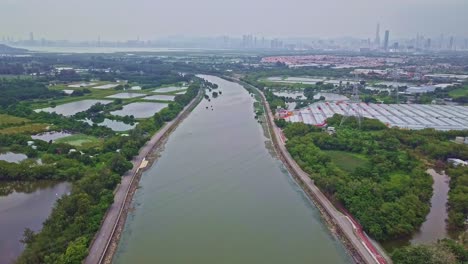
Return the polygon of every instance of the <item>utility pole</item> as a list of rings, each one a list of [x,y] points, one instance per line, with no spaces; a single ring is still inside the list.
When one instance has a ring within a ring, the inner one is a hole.
[[[360,104],[361,102],[359,94],[359,87],[360,83],[356,73],[356,78],[355,76],[356,81],[353,86],[353,90],[350,102],[349,103],[345,109],[343,118],[342,119],[340,123],[340,128],[344,122],[351,116],[357,117],[359,128],[361,128],[362,116],[362,109]],[[354,110],[353,106],[354,104],[355,108]]]

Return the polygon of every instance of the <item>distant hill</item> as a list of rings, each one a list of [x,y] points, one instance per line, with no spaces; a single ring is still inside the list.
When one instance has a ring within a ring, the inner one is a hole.
[[[27,49],[17,48],[12,47],[2,44],[0,44],[0,54],[3,53],[3,54],[8,53],[8,54],[15,53],[23,53],[28,51]]]

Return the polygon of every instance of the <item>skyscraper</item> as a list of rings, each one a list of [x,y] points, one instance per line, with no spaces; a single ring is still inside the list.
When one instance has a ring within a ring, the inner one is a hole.
[[[389,38],[389,30],[387,30],[385,31],[384,44],[384,50],[386,51],[388,50]]]
[[[419,49],[420,47],[420,37],[419,33],[417,33],[415,41],[415,45],[416,49]]]
[[[439,44],[439,49],[444,49],[444,35],[442,34],[440,35]]]
[[[34,42],[34,36],[33,32],[30,32],[29,37],[30,42]]]
[[[426,40],[426,44],[425,48],[429,50],[430,48],[431,50],[431,38],[429,38]]]
[[[455,37],[451,36],[449,42],[449,48],[448,46],[449,50],[453,50],[454,46],[454,38]]]
[[[376,34],[374,43],[377,48],[381,47],[380,46],[380,25],[378,22],[376,30]]]

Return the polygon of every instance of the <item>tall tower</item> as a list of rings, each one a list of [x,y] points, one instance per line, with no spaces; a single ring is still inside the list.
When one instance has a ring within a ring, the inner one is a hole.
[[[387,30],[385,31],[384,44],[384,50],[386,51],[388,50],[389,38],[389,30]]]
[[[378,22],[376,30],[376,34],[374,43],[377,48],[381,47],[380,46],[380,25]]]
[[[442,34],[440,35],[439,44],[439,49],[442,49],[440,50],[444,49],[444,35]]]
[[[392,76],[393,82],[392,86],[393,86],[395,90],[396,104],[399,104],[399,87],[397,83],[397,78],[398,80],[399,76],[398,72],[396,68],[394,68],[391,74]]]
[[[359,128],[361,128],[361,125],[363,116],[362,112],[362,108],[360,104],[361,102],[359,94],[359,87],[360,83],[356,73],[355,81],[356,80],[354,85],[353,86],[353,92],[351,98],[349,102],[344,110],[344,114],[340,123],[340,127],[348,118],[352,116],[356,118],[358,122]]]
[[[34,42],[34,36],[33,32],[30,32],[29,34],[29,38],[30,42]]]
[[[454,46],[454,38],[455,37],[451,36],[449,42],[449,48],[448,46],[449,50],[453,50]]]
[[[420,48],[420,42],[419,44],[420,38],[419,33],[417,33],[415,41],[415,47],[416,49]]]
[[[431,38],[428,38],[426,42],[426,49],[429,50],[431,49]]]

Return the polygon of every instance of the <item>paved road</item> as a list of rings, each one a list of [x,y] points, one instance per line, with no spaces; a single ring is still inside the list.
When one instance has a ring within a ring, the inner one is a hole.
[[[296,175],[303,184],[306,192],[313,196],[314,200],[321,205],[321,206],[332,219],[342,233],[352,245],[356,251],[365,263],[374,264],[374,263],[383,264],[389,263],[383,256],[384,253],[379,251],[369,240],[362,230],[360,226],[351,216],[347,216],[338,211],[323,193],[318,188],[313,182],[309,175],[301,169],[291,156],[287,150],[284,143],[284,137],[281,130],[277,128],[274,122],[274,118],[267,101],[262,92],[260,92],[264,106],[268,116],[267,120],[273,140],[277,150],[292,173]]]
[[[101,263],[114,234],[117,225],[120,218],[133,181],[143,160],[148,156],[159,142],[159,141],[165,137],[167,133],[174,129],[177,125],[197,103],[202,93],[200,92],[198,96],[173,120],[165,124],[165,126],[161,129],[140,149],[139,155],[132,160],[133,168],[123,175],[121,182],[116,191],[114,197],[114,202],[109,208],[98,232],[91,246],[90,246],[88,255],[84,262],[86,264],[94,264]]]

